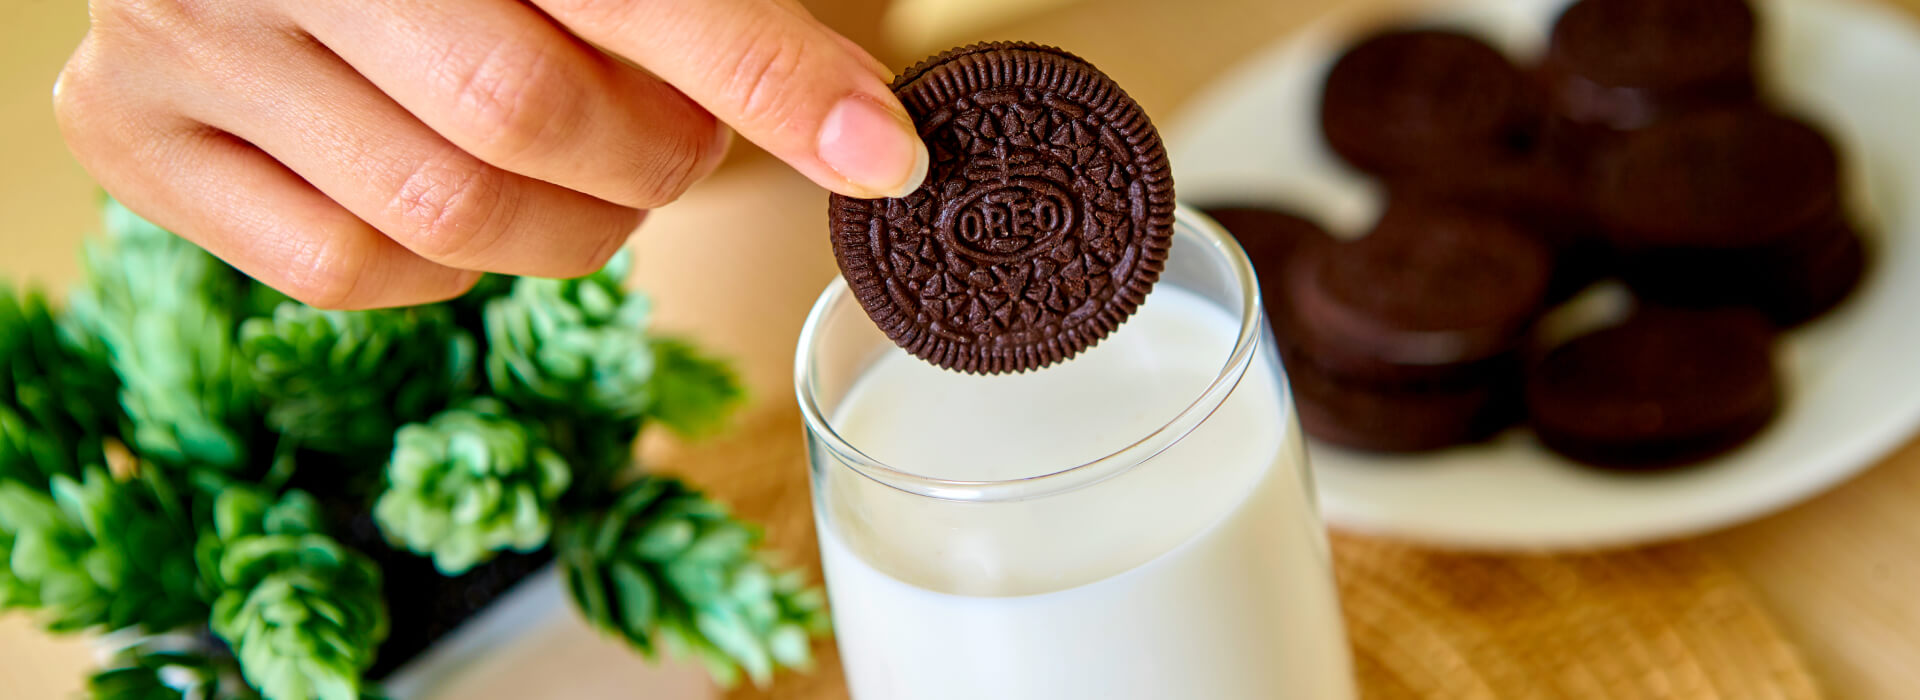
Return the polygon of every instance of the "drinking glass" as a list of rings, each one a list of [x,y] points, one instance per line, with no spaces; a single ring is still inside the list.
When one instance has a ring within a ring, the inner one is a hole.
[[[1162,277],[1137,314],[1101,344],[1060,365],[1020,374],[980,376],[942,370],[906,355],[875,328],[841,279],[828,286],[805,323],[796,359],[796,389],[807,427],[813,503],[835,628],[854,700],[1247,700],[1351,698],[1354,689],[1324,529],[1319,520],[1298,425],[1250,262],[1234,240],[1203,215],[1182,206],[1176,213],[1173,243]]]

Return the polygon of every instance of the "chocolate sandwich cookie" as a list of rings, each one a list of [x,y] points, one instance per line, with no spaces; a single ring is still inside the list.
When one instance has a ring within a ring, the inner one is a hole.
[[[1829,139],[1815,127],[1790,117],[1758,109],[1699,113],[1663,122],[1624,137],[1596,164],[1595,203],[1622,247],[1678,247],[1729,249],[1789,243],[1794,236],[1820,234],[1840,219],[1839,159]]]
[[[1735,110],[1699,113],[1669,120],[1630,134],[1601,159],[1594,189],[1596,210],[1621,261],[1621,272],[1642,294],[1680,305],[1755,304],[1787,320],[1801,313],[1801,297],[1829,296],[1843,265],[1829,264],[1853,236],[1842,209],[1837,153],[1828,139],[1814,127],[1789,117],[1758,110]]]
[[[1753,303],[1780,326],[1792,326],[1815,318],[1843,302],[1860,283],[1866,271],[1868,259],[1865,243],[1851,226],[1842,226],[1824,250],[1816,251],[1808,259],[1787,266],[1772,284],[1756,283],[1755,287],[1764,291]]]
[[[1457,180],[1398,178],[1386,183],[1389,199],[1430,201],[1509,220],[1522,231],[1539,239],[1551,250],[1553,261],[1547,304],[1563,302],[1613,271],[1611,249],[1587,201],[1589,176],[1583,163],[1567,161],[1542,153],[1494,168],[1463,175]]]
[[[1738,444],[1762,429],[1776,412],[1780,397],[1772,356],[1773,331],[1769,323],[1755,311],[1730,309],[1711,311],[1646,310],[1622,324],[1577,338],[1555,349],[1530,370],[1525,389],[1528,417],[1540,441],[1550,448],[1579,461],[1617,468],[1651,468],[1706,458]]]
[[[1755,17],[1746,0],[1582,0],[1568,7],[1555,23],[1540,72],[1553,112],[1570,120],[1624,129],[1639,128],[1664,117],[1694,109],[1752,102],[1756,93],[1753,71]]]
[[[1294,402],[1304,432],[1322,441],[1354,449],[1381,452],[1414,452],[1434,450],[1483,440],[1516,422],[1519,413],[1513,376],[1488,377],[1483,381],[1463,386],[1390,389],[1341,381],[1292,353],[1286,353],[1287,372]]]
[[[1289,259],[1305,248],[1332,244],[1334,239],[1320,226],[1302,217],[1270,207],[1248,205],[1204,208],[1206,214],[1230,233],[1242,247],[1254,268],[1262,290],[1264,306],[1278,328],[1283,325],[1278,316],[1289,312],[1284,299],[1286,286],[1284,279]]]
[[[1395,387],[1417,384],[1445,384],[1470,377],[1514,352],[1544,305],[1552,270],[1552,254],[1547,245],[1506,218],[1424,201],[1395,199],[1372,233],[1356,241],[1301,251],[1287,275],[1288,300],[1301,352],[1313,363],[1348,381]]]
[[[1080,58],[1056,48],[1020,43],[989,43],[948,51],[906,70],[892,85],[928,147],[931,162],[924,186],[902,198],[865,200],[835,195],[830,204],[831,238],[837,261],[856,298],[879,327],[903,349],[940,367],[972,373],[1018,372],[1043,367],[1075,355],[1102,339],[1133,313],[1157,281],[1171,244],[1175,194],[1164,146],[1145,112],[1113,81]]]
[[[1791,326],[1813,319],[1843,301],[1863,278],[1867,261],[1865,245],[1855,230],[1843,222],[1822,233],[1784,248],[1712,255],[1688,251],[1666,256],[1651,254],[1640,256],[1634,265],[1625,269],[1625,278],[1641,297],[1669,306],[1704,308],[1723,306],[1745,306],[1759,310],[1780,326]]]
[[[1511,158],[1537,110],[1525,76],[1499,52],[1476,38],[1444,30],[1388,31],[1363,40],[1338,59],[1327,75],[1321,101],[1321,126],[1328,146],[1355,168],[1378,175],[1397,176],[1455,171]]]

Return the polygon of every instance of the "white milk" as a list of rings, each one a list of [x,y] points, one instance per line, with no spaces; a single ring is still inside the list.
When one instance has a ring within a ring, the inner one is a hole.
[[[1278,379],[1269,353],[1259,355],[1219,410],[1178,444],[1117,477],[1065,494],[1015,502],[961,503],[905,494],[831,463],[817,491],[817,512],[832,515],[821,525],[821,544],[839,643],[855,700],[1328,700],[1353,697],[1351,674],[1324,538],[1309,494],[1297,425],[1275,387]],[[885,464],[923,476],[961,480],[1000,480],[1041,475],[1105,456],[1155,431],[1200,396],[1225,363],[1236,336],[1237,319],[1196,294],[1162,283],[1135,317],[1105,342],[1065,365],[1023,375],[979,377],[941,371],[895,349],[873,366],[843,401],[831,424],[845,440]]]

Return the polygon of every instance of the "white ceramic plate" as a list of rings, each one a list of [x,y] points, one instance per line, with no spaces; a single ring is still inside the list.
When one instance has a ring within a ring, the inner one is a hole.
[[[1762,73],[1777,97],[1826,126],[1840,142],[1876,259],[1863,285],[1843,307],[1784,339],[1781,356],[1789,397],[1776,423],[1749,444],[1706,464],[1658,475],[1614,475],[1578,467],[1542,449],[1521,430],[1489,443],[1417,456],[1372,456],[1314,443],[1310,449],[1325,515],[1335,526],[1475,549],[1543,549],[1624,545],[1693,534],[1753,519],[1812,496],[1853,475],[1902,443],[1920,422],[1920,33],[1908,18],[1889,8],[1841,0],[1762,0]],[[1324,72],[1360,22],[1336,17],[1248,62],[1202,95],[1169,132],[1174,170],[1185,202],[1265,201],[1312,213],[1335,230],[1363,230],[1376,210],[1378,195],[1322,148],[1317,123],[1318,92]],[[1486,38],[1525,62],[1537,55],[1564,0],[1468,0],[1411,8],[1406,16],[1421,24],[1461,28]]]

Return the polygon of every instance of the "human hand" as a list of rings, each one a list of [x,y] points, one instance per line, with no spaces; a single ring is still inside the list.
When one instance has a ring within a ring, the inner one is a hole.
[[[63,133],[82,165],[131,209],[197,243],[264,282],[316,307],[355,308],[417,304],[450,298],[470,287],[482,271],[557,277],[585,275],[612,257],[649,209],[671,202],[718,164],[734,129],[831,191],[858,197],[898,196],[918,187],[927,167],[926,149],[886,84],[888,71],[861,48],[818,22],[792,0],[91,0],[92,27],[61,75],[53,101]]]

